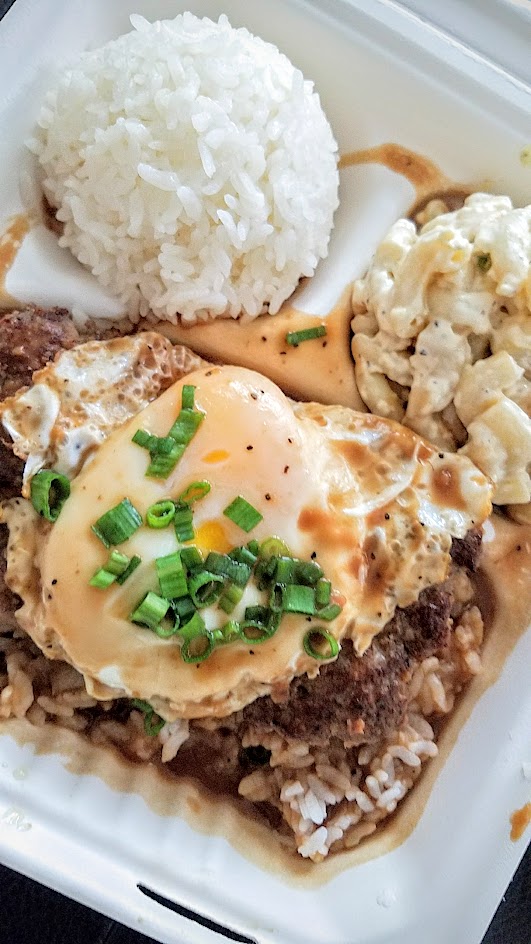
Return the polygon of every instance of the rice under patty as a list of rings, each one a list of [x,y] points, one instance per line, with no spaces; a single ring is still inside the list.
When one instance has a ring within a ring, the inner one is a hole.
[[[254,317],[266,310],[274,314],[303,277],[312,275],[320,258],[325,256],[338,198],[337,145],[313,87],[277,48],[242,29],[233,29],[224,15],[217,23],[185,13],[172,20],[150,24],[140,16],[131,17],[134,31],[82,56],[62,76],[42,109],[33,146],[45,173],[44,191],[64,227],[60,241],[126,304],[129,316],[191,321],[222,315]]]

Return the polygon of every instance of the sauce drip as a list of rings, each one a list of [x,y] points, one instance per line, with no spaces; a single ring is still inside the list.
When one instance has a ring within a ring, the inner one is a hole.
[[[5,282],[7,275],[15,260],[21,245],[30,228],[30,222],[26,214],[20,214],[11,218],[6,228],[0,237],[0,307],[7,307],[13,304],[16,304],[16,300],[10,296],[5,287]]]
[[[531,821],[531,802],[529,802],[520,809],[513,812],[510,818],[511,826],[510,839],[514,842],[518,841],[522,836]]]
[[[462,205],[464,200],[473,190],[469,187],[459,185],[449,179],[434,162],[425,157],[398,144],[392,143],[385,143],[374,147],[342,154],[339,161],[339,169],[371,163],[377,163],[406,178],[416,190],[416,198],[407,215],[413,217],[425,207],[428,202],[434,199],[444,200],[450,210],[458,209]]]

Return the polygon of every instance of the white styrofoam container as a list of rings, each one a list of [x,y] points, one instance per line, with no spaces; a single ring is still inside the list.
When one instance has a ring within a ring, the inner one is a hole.
[[[194,829],[184,818],[158,816],[131,785],[130,793],[113,791],[97,775],[71,773],[57,753],[38,754],[6,733],[0,737],[0,857],[4,863],[164,942],[199,944],[224,939],[208,920],[252,941],[288,944],[447,944],[448,940],[477,944],[525,848],[509,841],[508,814],[530,798],[522,764],[531,760],[530,633],[517,644],[498,680],[476,704],[436,782],[423,815],[410,837],[393,851],[330,877],[326,884],[297,883],[258,867],[217,832]],[[316,85],[343,152],[394,141],[435,160],[451,178],[510,194],[517,203],[531,202],[531,170],[521,165],[518,154],[531,142],[531,79],[524,32],[531,22],[516,0],[488,0],[475,19],[474,5],[451,0],[449,20],[424,0],[401,3],[385,0],[227,0],[201,0],[187,5],[177,0],[18,0],[0,24],[0,218],[21,210],[32,163],[23,148],[56,61],[127,30],[129,12],[140,12],[151,18],[174,15],[184,9],[215,17],[225,11],[234,25],[243,25],[280,46]],[[307,311],[327,311],[346,284],[364,269],[380,237],[412,201],[411,186],[380,166],[366,166],[343,171],[340,206],[330,255],[302,297]],[[8,288],[17,298],[104,312],[114,305],[66,253],[57,249],[54,237],[41,227],[27,237],[8,280]],[[206,926],[142,895],[139,884],[207,919]],[[511,54],[495,55],[497,29],[511,45]]]

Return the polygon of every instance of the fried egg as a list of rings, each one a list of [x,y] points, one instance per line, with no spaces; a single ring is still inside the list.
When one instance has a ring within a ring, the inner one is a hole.
[[[73,479],[70,496],[54,525],[44,522],[23,498],[4,506],[4,519],[10,527],[7,582],[24,600],[17,619],[47,656],[69,660],[84,676],[88,691],[100,699],[130,697],[146,699],[164,718],[226,716],[263,694],[282,692],[296,674],[317,674],[319,663],[304,651],[303,639],[315,618],[286,613],[274,637],[258,645],[239,642],[217,648],[200,664],[184,663],[176,636],[165,640],[129,619],[145,592],[158,589],[155,560],[179,548],[174,528],[154,529],[142,526],[118,549],[129,557],[137,554],[143,562],[125,583],[102,590],[88,583],[96,570],[105,564],[108,552],[90,528],[100,516],[127,497],[144,518],[150,505],[165,498],[175,499],[192,483],[204,479],[212,485],[208,494],[194,505],[194,543],[205,554],[212,550],[226,552],[252,538],[260,542],[274,535],[286,543],[294,557],[317,560],[334,589],[334,599],[344,605],[341,612],[326,628],[339,640],[350,637],[360,655],[399,608],[415,602],[423,588],[446,579],[452,537],[462,537],[489,516],[491,486],[466,457],[438,452],[411,431],[391,421],[339,407],[291,403],[274,383],[246,368],[209,366],[192,372],[108,434]],[[167,480],[145,477],[150,455],[131,440],[139,427],[157,436],[165,436],[179,413],[184,382],[195,386],[195,405],[205,419]],[[248,535],[223,512],[239,494],[263,516]],[[241,619],[247,606],[266,601],[251,580],[232,618]],[[228,617],[214,606],[201,610],[208,628],[218,628]]]

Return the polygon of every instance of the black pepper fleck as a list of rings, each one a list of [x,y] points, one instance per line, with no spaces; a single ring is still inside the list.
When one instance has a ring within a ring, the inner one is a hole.
[[[250,451],[253,450],[253,445],[249,445],[251,444],[247,445],[246,449],[248,450],[246,451]]]
[[[312,560],[315,560],[317,556],[317,554],[314,550],[310,555]]]
[[[250,395],[252,399],[256,401],[258,398],[257,394],[253,392],[252,391]]]
[[[387,520],[390,520],[390,515],[389,513],[385,513],[384,517],[386,521]]]
[[[58,582],[57,578],[54,578],[51,582],[51,583],[54,587],[57,583]]]
[[[286,465],[284,468],[284,474],[287,474],[289,470],[289,465]]]
[[[271,495],[270,493],[266,493],[265,495],[265,499],[266,501],[270,501],[271,499]]]

